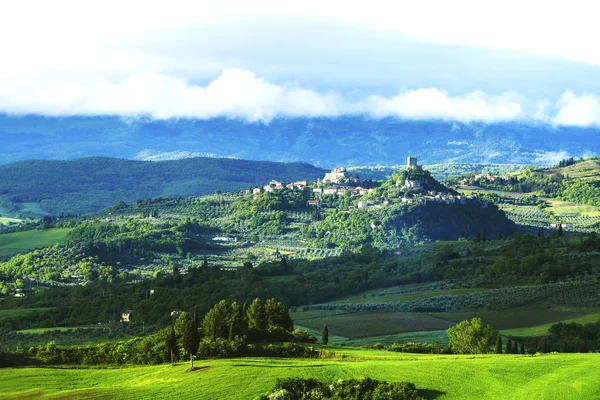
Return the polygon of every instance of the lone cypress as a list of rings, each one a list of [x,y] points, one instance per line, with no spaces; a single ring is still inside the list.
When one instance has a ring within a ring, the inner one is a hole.
[[[506,349],[505,353],[507,354],[511,354],[512,352],[512,343],[510,338],[509,338],[506,345]]]
[[[322,331],[322,343],[325,345],[329,344],[328,343],[328,329],[327,324],[325,324]]]
[[[501,336],[502,335],[498,334],[496,344],[495,353],[498,354],[503,354],[502,347],[502,341]]]

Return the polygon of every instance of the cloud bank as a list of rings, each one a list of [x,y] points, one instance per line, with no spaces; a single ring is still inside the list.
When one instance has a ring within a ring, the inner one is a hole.
[[[392,96],[371,95],[354,101],[334,92],[322,92],[305,88],[294,82],[278,85],[264,79],[247,70],[232,68],[224,70],[215,80],[205,85],[194,84],[183,78],[171,75],[154,73],[135,73],[124,78],[111,80],[63,79],[37,81],[33,79],[26,84],[7,81],[0,85],[0,112],[11,114],[37,114],[51,116],[96,115],[114,115],[126,117],[146,116],[157,119],[184,118],[208,119],[218,117],[237,118],[252,122],[266,122],[278,117],[333,117],[345,115],[364,115],[376,118],[392,117],[416,120],[438,120],[468,122],[518,122],[549,123],[555,126],[600,127],[600,96],[588,93],[578,95],[568,90],[555,102],[547,99],[531,100],[511,91],[495,95],[479,91],[454,96],[441,89],[425,88],[406,90]]]

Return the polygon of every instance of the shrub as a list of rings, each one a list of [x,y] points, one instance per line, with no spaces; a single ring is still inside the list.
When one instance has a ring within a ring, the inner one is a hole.
[[[367,377],[360,379],[339,380],[331,383],[322,383],[312,378],[308,379],[298,378],[287,378],[278,380],[272,392],[268,395],[260,398],[262,400],[322,400],[326,399],[363,400],[415,400],[422,399],[413,383],[403,382],[388,383],[378,381]]]

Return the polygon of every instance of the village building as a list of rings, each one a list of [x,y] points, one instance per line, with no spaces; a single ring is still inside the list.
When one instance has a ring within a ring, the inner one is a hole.
[[[308,206],[315,207],[319,206],[319,200],[308,200]]]
[[[252,191],[253,194],[259,194],[261,193],[261,189],[259,188],[254,188]]]
[[[411,169],[421,171],[422,169],[422,167],[418,165],[417,161],[417,157],[411,156],[410,155],[407,159],[407,164],[406,169],[409,170]]]
[[[323,182],[328,183],[338,183],[343,180],[346,179],[346,169],[343,167],[336,167],[338,168],[334,168],[331,172],[325,174],[325,177],[323,178]]]
[[[404,187],[408,189],[420,189],[421,187],[421,182],[418,180],[414,180],[406,179],[404,183]]]
[[[280,190],[284,188],[284,183],[279,181],[273,180],[272,179],[269,183],[269,186],[276,190]]]
[[[131,322],[131,318],[134,312],[133,310],[126,310],[122,312],[122,315],[121,322]]]

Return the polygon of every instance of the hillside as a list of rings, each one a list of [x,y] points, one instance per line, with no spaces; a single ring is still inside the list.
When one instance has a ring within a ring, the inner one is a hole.
[[[567,166],[542,169],[541,172],[549,176],[558,173],[566,177],[573,179],[587,179],[591,178],[596,179],[600,179],[600,160],[596,159],[586,159]]]
[[[278,118],[267,123],[248,123],[242,120],[221,118],[202,120],[160,120],[140,119],[125,121],[117,117],[80,117],[57,118],[30,116],[18,117],[0,116],[0,135],[3,139],[0,164],[29,159],[67,159],[92,156],[104,156],[132,159],[136,157],[145,158],[178,157],[187,154],[209,154],[255,160],[289,161],[303,161],[323,167],[370,165],[395,165],[403,162],[407,156],[415,155],[426,164],[453,162],[484,163],[512,163],[550,165],[555,162],[558,150],[563,154],[578,155],[599,151],[600,145],[597,129],[509,123],[496,124],[401,120],[393,118],[374,119],[360,116],[329,118]]]
[[[63,161],[36,160],[19,162],[0,166],[0,213],[12,215],[31,216],[42,214],[58,215],[62,213],[81,214],[96,212],[120,201],[130,202],[153,197],[178,197],[206,195],[218,190],[227,191],[244,190],[256,185],[264,185],[272,179],[291,181],[302,179],[316,179],[323,176],[325,171],[307,164],[266,162],[216,158],[194,158],[161,162],[137,161],[99,157]],[[38,209],[32,212],[26,209],[26,205],[31,209],[31,203],[37,203]]]

